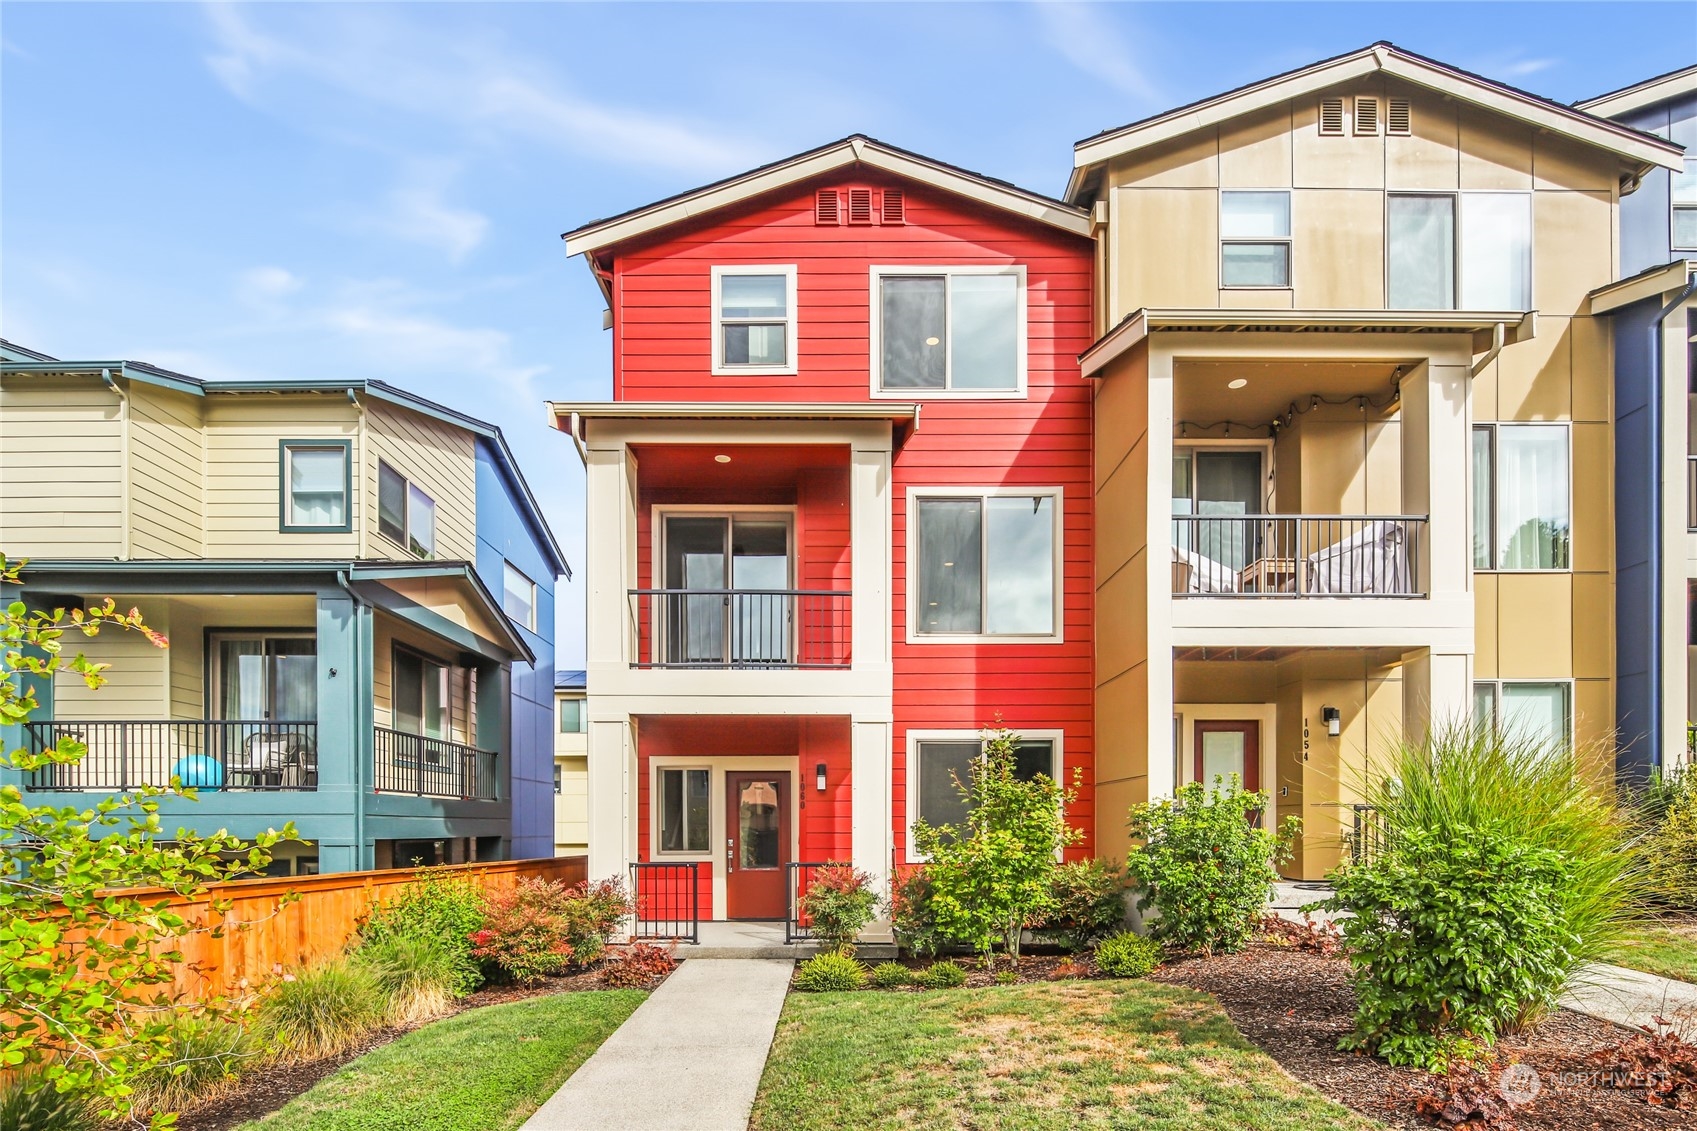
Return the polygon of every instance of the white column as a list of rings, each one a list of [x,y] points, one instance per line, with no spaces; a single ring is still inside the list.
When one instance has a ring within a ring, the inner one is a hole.
[[[887,722],[854,720],[851,734],[851,854],[854,865],[873,876],[875,890],[885,893],[893,861],[892,726]]]
[[[892,561],[891,508],[891,449],[888,429],[880,440],[856,441],[852,449],[850,477],[853,666],[858,669],[873,666],[889,666],[892,661],[892,618],[890,588]]]
[[[1403,666],[1404,732],[1406,740],[1415,743],[1422,741],[1430,729],[1466,725],[1472,717],[1472,655],[1423,651],[1409,657]]]
[[[613,720],[592,720],[587,724],[588,872],[590,878],[627,877],[637,849],[636,808],[637,783],[635,742],[627,719]]]
[[[1169,352],[1157,349],[1151,339],[1147,369],[1147,488],[1145,565],[1147,601],[1147,730],[1145,758],[1149,798],[1171,797],[1177,784],[1173,779],[1173,685],[1171,476],[1173,459],[1174,401],[1173,357]]]

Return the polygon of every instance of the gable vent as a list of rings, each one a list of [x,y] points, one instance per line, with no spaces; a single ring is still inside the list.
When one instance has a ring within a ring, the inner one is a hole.
[[[815,209],[815,224],[825,226],[836,226],[841,224],[841,197],[836,189],[821,189],[816,192]]]
[[[1379,99],[1372,97],[1359,96],[1354,99],[1354,134],[1359,135],[1377,135],[1380,131],[1380,112]]]
[[[887,225],[900,225],[905,223],[905,204],[903,191],[895,189],[885,189],[881,196],[881,223]]]
[[[873,221],[872,193],[869,188],[850,188],[848,192],[848,224],[853,224],[870,225]]]
[[[1340,97],[1331,97],[1320,100],[1319,121],[1319,134],[1327,136],[1341,136],[1344,132],[1344,100]]]
[[[1386,133],[1390,135],[1407,136],[1411,134],[1411,109],[1409,99],[1393,97],[1388,100],[1386,120]]]

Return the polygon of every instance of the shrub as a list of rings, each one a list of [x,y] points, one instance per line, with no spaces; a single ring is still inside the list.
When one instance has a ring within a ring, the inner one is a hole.
[[[935,956],[940,945],[932,903],[933,886],[929,873],[922,867],[898,875],[893,882],[890,901],[892,930],[897,944],[908,954],[922,958]]]
[[[884,962],[872,968],[870,975],[870,984],[877,988],[886,989],[901,987],[912,983],[911,972],[904,966],[895,962]]]
[[[1398,1064],[1441,1070],[1452,1060],[1479,1060],[1498,1035],[1549,1008],[1581,965],[1608,953],[1630,920],[1643,879],[1625,848],[1628,828],[1610,797],[1584,780],[1580,767],[1604,756],[1602,748],[1574,751],[1558,742],[1482,727],[1438,729],[1423,743],[1394,747],[1381,780],[1367,782],[1362,792],[1385,829],[1384,845],[1373,857],[1335,873],[1338,891],[1323,907],[1352,913],[1340,923],[1351,961],[1358,1002],[1355,1031],[1347,1042]]]
[[[1095,964],[1100,971],[1113,977],[1140,978],[1147,976],[1160,964],[1163,956],[1162,948],[1156,940],[1128,932],[1120,932],[1104,939],[1098,944],[1095,954]]]
[[[1617,1089],[1644,1089],[1646,1103],[1675,1110],[1697,1110],[1697,1045],[1686,1041],[1677,1033],[1666,1027],[1663,1019],[1657,1017],[1658,1029],[1654,1034],[1636,1034],[1618,1045],[1593,1052],[1589,1059],[1600,1067]]]
[[[1300,923],[1271,913],[1262,917],[1261,930],[1267,941],[1279,946],[1329,957],[1339,954],[1343,949],[1342,933],[1335,924],[1323,921],[1317,922],[1305,914]]]
[[[1657,903],[1669,908],[1686,911],[1697,911],[1697,771],[1686,770],[1655,778],[1640,804],[1647,828],[1643,841],[1648,891]]]
[[[367,944],[402,938],[432,940],[445,952],[453,976],[448,990],[457,997],[472,993],[483,981],[481,966],[471,952],[470,934],[482,925],[484,914],[484,896],[481,888],[469,876],[441,869],[427,868],[419,870],[410,882],[402,886],[396,895],[375,908],[361,930],[361,937]]]
[[[0,1127],[12,1131],[84,1131],[98,1125],[98,1105],[77,1092],[60,1092],[40,1068],[33,1067],[0,1084]]]
[[[1096,939],[1110,933],[1122,924],[1125,914],[1123,895],[1125,884],[1124,870],[1117,862],[1097,859],[1066,863],[1056,869],[1051,880],[1050,908],[1039,932],[1042,936],[1057,940],[1069,950],[1083,950]]]
[[[997,972],[994,976],[994,982],[998,985],[1009,985],[1016,984],[1020,981],[1018,972],[1014,970],[1003,970]]]
[[[859,933],[873,918],[877,900],[870,875],[847,864],[829,863],[818,869],[800,901],[800,910],[811,919],[814,935],[825,945],[836,950],[850,952]]]
[[[261,1032],[272,1039],[285,1054],[304,1061],[332,1055],[349,1049],[382,1023],[385,1010],[383,995],[370,971],[346,959],[337,959],[313,965],[272,985],[260,1002],[257,1021]]]
[[[957,964],[949,961],[938,961],[921,970],[915,971],[910,975],[912,983],[924,989],[939,989],[959,987],[965,983],[967,976],[965,970]]]
[[[1064,811],[1077,795],[1041,774],[1027,781],[1014,774],[1019,736],[1004,728],[984,732],[984,757],[972,763],[969,783],[956,783],[968,808],[965,828],[931,827],[922,820],[913,825],[914,841],[919,852],[929,857],[930,907],[938,935],[971,945],[980,955],[987,955],[998,940],[1011,956],[1018,957],[1022,931],[1046,915],[1051,895],[1050,884],[1058,852],[1081,835],[1065,823]]]
[[[622,929],[625,919],[634,912],[634,905],[621,879],[616,876],[592,883],[586,881],[566,890],[567,898],[563,906],[567,941],[572,948],[572,961],[574,965],[585,966],[594,963]]]
[[[159,1112],[176,1112],[207,1101],[227,1090],[244,1068],[254,1062],[261,1052],[261,1041],[236,1017],[183,1013],[172,1016],[168,1033],[169,1061],[150,1068],[135,1079],[133,1101],[138,1109]],[[11,1126],[2,1119],[0,1126]]]
[[[1273,866],[1300,827],[1293,817],[1276,834],[1252,825],[1251,818],[1269,804],[1267,794],[1242,790],[1234,774],[1230,779],[1217,779],[1215,788],[1194,782],[1180,787],[1171,800],[1156,800],[1133,811],[1129,824],[1133,838],[1144,843],[1129,856],[1127,867],[1133,881],[1145,890],[1136,904],[1141,911],[1153,904],[1160,912],[1152,930],[1156,937],[1182,951],[1208,954],[1241,950],[1250,940],[1277,877]]]
[[[837,952],[824,952],[801,964],[796,979],[796,989],[807,992],[834,992],[860,990],[866,986],[867,976],[865,968],[851,957]]]
[[[636,988],[645,987],[658,978],[663,978],[676,968],[678,962],[670,951],[652,944],[634,943],[619,950],[615,956],[602,967],[603,983],[612,988]]]
[[[458,949],[453,940],[405,935],[399,935],[364,944],[354,953],[354,961],[370,973],[386,1002],[386,1019],[393,1024],[410,1024],[441,1015],[449,1010],[457,981],[456,959]]]

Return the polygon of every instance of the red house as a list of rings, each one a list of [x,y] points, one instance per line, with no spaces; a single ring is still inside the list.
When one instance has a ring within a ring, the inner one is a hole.
[[[850,860],[881,880],[914,859],[910,823],[959,819],[952,777],[980,754],[980,730],[998,719],[1023,737],[1020,770],[1083,783],[1068,815],[1085,836],[1074,855],[1092,852],[1092,480],[1089,388],[1075,359],[1091,342],[1091,217],[1059,201],[858,136],[569,232],[567,251],[584,256],[608,300],[613,338],[614,400],[549,406],[557,427],[571,435],[588,469],[588,600],[590,872],[617,874],[636,863],[650,914],[689,913],[662,893],[689,888],[701,919],[782,919],[807,863]]]

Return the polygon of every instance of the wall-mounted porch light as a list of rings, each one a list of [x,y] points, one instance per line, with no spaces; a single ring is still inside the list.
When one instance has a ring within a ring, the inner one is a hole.
[[[816,786],[818,791],[822,793],[826,791],[827,787],[827,767],[825,763],[821,762],[816,765]]]
[[[1322,719],[1325,723],[1328,736],[1333,737],[1339,736],[1341,732],[1341,713],[1338,708],[1329,706],[1322,706]]]

